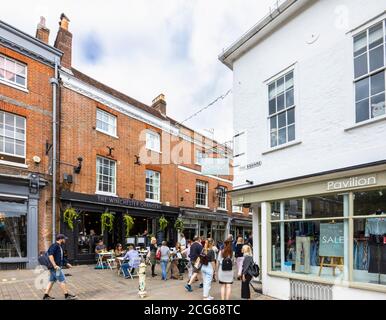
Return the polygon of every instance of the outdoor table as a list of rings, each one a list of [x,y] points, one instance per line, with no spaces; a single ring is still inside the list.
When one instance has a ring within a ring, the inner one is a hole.
[[[102,268],[103,270],[103,257],[107,257],[108,256],[112,257],[113,255],[113,253],[109,252],[100,252],[99,254],[98,252],[98,257],[97,266]],[[111,269],[111,266],[110,267]]]

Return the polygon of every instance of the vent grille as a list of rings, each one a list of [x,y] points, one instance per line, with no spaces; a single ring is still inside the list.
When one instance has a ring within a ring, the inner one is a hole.
[[[321,283],[310,282],[295,280],[290,280],[290,299],[293,300],[333,300],[332,291],[332,285],[320,284]]]

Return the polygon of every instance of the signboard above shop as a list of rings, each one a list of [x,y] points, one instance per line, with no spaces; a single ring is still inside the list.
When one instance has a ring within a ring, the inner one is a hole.
[[[201,173],[205,175],[230,175],[229,171],[230,163],[228,158],[211,158],[207,157],[201,159]]]

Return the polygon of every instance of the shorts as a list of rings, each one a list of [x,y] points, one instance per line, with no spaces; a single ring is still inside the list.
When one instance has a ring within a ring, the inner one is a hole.
[[[191,263],[192,268],[192,272],[195,273],[199,273],[201,270],[201,266],[202,266],[200,263],[199,268],[196,268],[195,265],[196,260],[193,260],[195,261]]]
[[[58,281],[60,283],[65,282],[66,280],[65,276],[62,269],[60,269],[60,273],[57,277],[56,272],[56,270],[52,269],[50,269],[50,273],[49,282],[54,282]]]

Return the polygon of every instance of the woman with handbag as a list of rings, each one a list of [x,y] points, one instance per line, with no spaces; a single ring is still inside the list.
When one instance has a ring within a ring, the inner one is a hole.
[[[205,245],[202,252],[200,256],[202,265],[201,270],[203,277],[203,296],[204,300],[211,300],[215,299],[208,293],[210,293],[211,285],[214,273],[215,273],[215,254],[213,250],[213,240],[209,238],[205,241]]]
[[[252,276],[250,273],[250,269],[251,267],[254,263],[252,255],[252,250],[250,246],[245,244],[242,248],[244,259],[242,267],[242,275],[241,294],[241,298],[244,299],[250,300],[251,295],[250,294],[250,282],[252,278]]]
[[[150,254],[149,258],[151,265],[151,267],[152,277],[158,276],[157,275],[155,272],[155,268],[157,261],[156,256],[158,247],[157,245],[157,241],[155,237],[152,237],[151,240],[150,248],[149,253]]]

